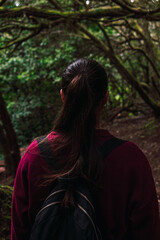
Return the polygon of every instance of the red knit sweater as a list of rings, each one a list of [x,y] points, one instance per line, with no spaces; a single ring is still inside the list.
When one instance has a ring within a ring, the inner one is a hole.
[[[133,240],[160,240],[160,226],[158,204],[154,182],[149,164],[146,158],[139,148],[133,142],[126,142],[118,147],[109,154],[104,161],[101,182],[104,187],[103,189],[95,194],[97,206],[101,220],[102,228],[105,229],[107,236],[107,240],[122,240],[126,239]],[[15,180],[12,202],[11,236],[11,240],[28,240],[33,222],[37,213],[40,209],[44,199],[49,193],[49,189],[41,187],[43,175],[49,171],[47,164],[41,155],[35,139],[28,148],[26,152],[20,161]],[[107,130],[97,130],[97,139],[100,145],[101,144],[112,136]],[[57,133],[53,132],[47,137],[51,142]]]

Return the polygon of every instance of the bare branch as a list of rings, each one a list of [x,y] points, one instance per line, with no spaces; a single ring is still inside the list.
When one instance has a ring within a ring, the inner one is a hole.
[[[96,44],[98,48],[102,50],[106,53],[109,54],[109,51],[103,42],[93,34],[89,31],[88,30],[84,25],[78,23],[76,24],[78,28],[79,28],[81,32],[88,36],[89,38],[90,39]]]
[[[158,73],[157,69],[154,64],[152,60],[151,59],[142,48],[136,48],[131,45],[131,43],[129,43],[130,47],[134,50],[142,53],[149,62],[151,65],[153,69],[158,77],[159,78],[160,78],[160,74]]]
[[[128,0],[123,0],[123,4],[124,3],[128,6],[133,7],[133,4],[132,6],[131,2],[126,1]]]
[[[56,9],[61,11],[62,10],[63,10],[62,6],[60,4],[57,0],[48,0],[48,2],[52,4],[55,8]]]
[[[0,16],[1,18],[12,17],[16,18],[21,17],[25,14],[28,16],[31,16],[41,18],[52,19],[57,19],[60,17],[67,19],[81,20],[88,19],[100,19],[104,18],[108,19],[117,20],[117,18],[144,18],[151,21],[160,20],[160,11],[155,13],[153,12],[145,11],[138,9],[130,10],[122,9],[121,7],[117,6],[112,7],[106,6],[98,8],[93,8],[88,10],[88,11],[84,10],[72,12],[54,10],[49,8],[45,8],[45,9],[39,7],[33,6],[25,6],[21,7],[17,7],[11,8],[0,7]]]
[[[145,40],[146,40],[146,38],[143,33],[141,28],[140,27],[137,23],[135,19],[134,23],[131,24],[127,19],[125,20],[129,28],[135,32],[139,35]]]
[[[39,28],[40,27],[39,23],[38,25],[30,25],[18,23],[13,23],[0,27],[0,32],[2,32],[6,31],[10,29],[15,29],[30,30],[35,30]]]
[[[153,86],[156,92],[158,93],[158,94],[160,98],[160,91],[153,77],[151,78]]]
[[[25,41],[26,41],[34,36],[35,36],[40,33],[41,29],[42,28],[38,28],[40,29],[34,32],[29,34],[22,37],[17,38],[12,41],[11,41],[6,45],[0,47],[0,49],[5,49],[10,47],[16,44],[20,44]]]
[[[120,45],[127,44],[129,40],[130,41],[139,41],[143,39],[139,38],[131,38],[133,37],[129,38],[128,40],[128,38],[123,41],[115,41],[116,45]]]
[[[127,47],[129,48],[124,48],[119,51],[118,50],[118,54],[121,54],[127,52],[132,51],[131,48]]]
[[[0,6],[1,6],[8,0],[0,0]]]
[[[100,24],[98,24],[98,25],[102,32],[107,42],[109,48],[109,52],[110,51],[114,52],[113,47],[107,34],[107,32],[106,32],[104,27]]]
[[[5,49],[10,47],[11,46],[16,45],[15,48],[16,49],[22,42],[26,41],[31,38],[40,33],[42,30],[52,28],[50,27],[54,27],[62,23],[64,23],[64,19],[60,19],[47,23],[48,22],[35,25],[31,25],[31,26],[19,23],[20,22],[16,22],[15,25],[7,25],[0,28],[1,33],[2,32],[8,29],[10,30],[16,28],[20,30],[20,31],[19,35],[17,32],[17,36],[14,38],[13,38],[6,43],[4,43],[4,45],[0,47],[0,49]],[[21,37],[19,36],[23,34],[21,32],[24,30],[28,30],[32,32],[24,36]]]
[[[113,0],[111,1],[115,3],[124,9],[126,9],[126,10],[135,12],[137,9],[134,9],[133,6],[132,6],[128,4],[126,4],[126,1],[123,1],[123,3],[120,1],[117,0]]]
[[[120,0],[111,0],[114,2],[118,5],[124,9],[128,10],[128,11],[136,13],[137,11],[137,13],[140,12],[138,13],[142,12],[146,12],[146,14],[149,13],[149,14],[158,13],[160,10],[160,5],[157,9],[149,11],[145,11],[140,8],[134,8],[131,4],[130,5],[127,1],[123,0],[123,2]]]

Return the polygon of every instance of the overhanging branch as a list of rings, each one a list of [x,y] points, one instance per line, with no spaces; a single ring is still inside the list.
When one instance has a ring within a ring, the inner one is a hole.
[[[91,39],[97,46],[97,47],[104,51],[105,53],[109,54],[109,51],[104,43],[98,38],[87,29],[84,25],[78,23],[76,24],[80,31],[88,36],[90,40]]]
[[[62,10],[63,10],[62,6],[60,4],[57,0],[48,0],[48,2],[52,4],[55,8],[56,9],[61,11]]]
[[[37,25],[32,25],[17,23],[10,23],[12,24],[8,24],[4,26],[0,27],[0,32],[2,32],[6,31],[10,29],[15,29],[30,30],[32,31],[37,29],[41,26],[39,24]]]
[[[0,17],[3,18],[12,17],[16,18],[19,17],[23,17],[25,13],[27,16],[31,16],[41,18],[53,19],[64,18],[79,20],[90,19],[115,18],[123,17],[128,18],[144,18],[151,21],[160,20],[160,11],[145,11],[138,9],[131,10],[127,9],[123,9],[122,7],[118,6],[111,7],[107,6],[96,8],[89,9],[88,11],[84,10],[80,11],[62,11],[54,10],[50,8],[43,9],[39,7],[33,6],[24,6],[22,7],[17,7],[11,8],[9,9],[4,7],[0,7]]]
[[[8,0],[0,0],[0,6],[1,6]]]
[[[123,1],[113,0],[111,1],[115,3],[124,9],[129,11],[132,12],[137,12],[139,10],[139,11],[142,9],[137,9],[133,8],[134,7],[128,4],[126,4],[126,1],[124,2],[125,1],[121,2]]]
[[[114,50],[109,38],[106,31],[105,32],[105,28],[100,24],[98,24],[98,25],[101,30],[103,34],[105,39],[107,42],[109,48],[109,52],[110,51],[114,52]]]
[[[9,43],[5,45],[0,47],[0,49],[5,49],[10,47],[16,44],[18,44],[18,45],[25,41],[26,41],[31,38],[35,36],[40,33],[41,29],[39,28],[40,29],[32,33],[30,33],[22,37],[20,37],[14,40],[9,42]]]
[[[138,47],[137,49],[137,47],[133,47],[129,41],[129,44],[131,48],[132,49],[136,51],[141,52],[151,65],[158,78],[160,78],[160,74],[158,73],[157,69],[154,64],[150,57],[149,57],[143,49]]]

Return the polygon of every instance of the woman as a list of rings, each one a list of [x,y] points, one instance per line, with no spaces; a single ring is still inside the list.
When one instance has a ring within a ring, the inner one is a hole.
[[[101,110],[107,101],[108,94],[107,87],[107,76],[103,67],[93,60],[87,59],[79,59],[68,66],[63,74],[62,81],[62,88],[60,92],[63,104],[60,114],[55,122],[54,129],[47,137],[55,156],[63,167],[56,172],[53,168],[52,172],[48,164],[40,153],[36,140],[33,141],[20,161],[15,180],[12,204],[12,230],[11,232],[12,240],[21,240],[29,239],[30,232],[35,218],[50,190],[50,183],[53,183],[59,177],[71,175],[72,176],[79,176],[95,187],[94,197],[98,211],[98,217],[105,239],[112,240],[132,239],[137,240],[156,240],[160,239],[158,205],[154,183],[149,163],[139,148],[133,142],[125,142],[115,149],[103,160],[100,154],[99,146],[107,140],[113,137],[107,130],[99,129],[99,122]],[[43,188],[44,176],[47,187]]]

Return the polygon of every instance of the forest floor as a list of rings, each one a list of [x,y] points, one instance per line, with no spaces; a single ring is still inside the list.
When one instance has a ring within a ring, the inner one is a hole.
[[[119,119],[115,119],[110,123],[106,124],[105,122],[102,126],[103,128],[107,128],[112,134],[123,139],[132,141],[138,145],[147,157],[150,164],[155,182],[158,197],[159,203],[159,207],[160,205],[160,121],[156,120],[152,117],[140,116],[136,117],[124,118]],[[4,184],[11,183],[11,179],[7,180],[3,178],[3,174],[0,173],[0,184]],[[24,151],[25,148],[21,148],[21,152]]]

